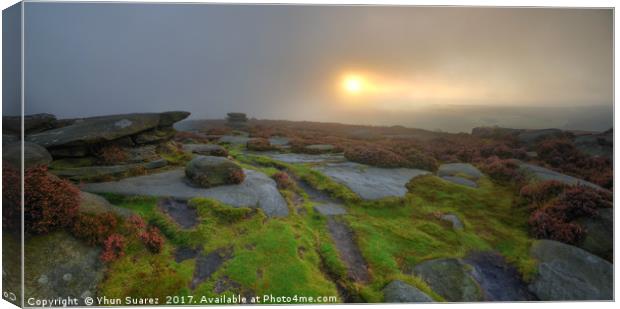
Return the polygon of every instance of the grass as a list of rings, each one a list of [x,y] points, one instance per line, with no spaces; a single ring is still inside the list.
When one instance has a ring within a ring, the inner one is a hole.
[[[264,156],[243,154],[239,146],[229,146],[229,152],[243,167],[261,171],[270,176],[283,169],[344,203],[349,213],[344,218],[354,232],[356,241],[368,265],[372,280],[364,285],[351,282],[347,277],[347,269],[327,231],[325,218],[314,212],[312,202],[305,199],[299,207],[305,209],[305,215],[292,211],[287,218],[268,218],[260,211],[247,208],[233,208],[213,200],[200,198],[191,200],[190,205],[196,208],[200,224],[192,230],[183,230],[157,209],[155,199],[146,197],[126,197],[110,194],[104,194],[109,201],[119,206],[131,209],[159,227],[169,240],[163,253],[155,256],[141,247],[129,251],[126,257],[112,264],[101,290],[116,295],[148,296],[147,292],[156,295],[164,292],[174,295],[217,296],[213,289],[225,281],[236,281],[235,293],[250,292],[255,295],[272,294],[278,296],[304,296],[337,295],[337,284],[366,302],[382,302],[382,288],[393,280],[402,280],[420,289],[439,302],[444,299],[432,291],[420,278],[407,274],[410,269],[420,262],[435,258],[462,257],[475,250],[497,250],[519,269],[527,281],[535,274],[535,263],[528,254],[531,241],[527,232],[527,214],[524,209],[513,206],[514,192],[513,188],[495,184],[486,178],[482,178],[477,189],[452,184],[434,176],[417,177],[408,184],[409,193],[403,198],[389,198],[376,201],[363,201],[346,187],[313,169],[311,165],[283,163]],[[206,254],[220,248],[232,248],[233,254],[210,278],[191,291],[188,288],[195,266],[194,258],[177,264],[171,255],[176,245],[200,246]],[[449,222],[442,221],[438,215],[446,213],[456,214],[466,227],[456,232]],[[281,191],[291,205],[293,190],[304,198],[308,195],[295,185],[292,189]],[[130,286],[126,291],[119,288],[122,283]]]

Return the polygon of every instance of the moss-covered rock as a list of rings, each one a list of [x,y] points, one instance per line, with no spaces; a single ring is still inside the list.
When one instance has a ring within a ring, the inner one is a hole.
[[[188,179],[194,184],[200,187],[208,188],[216,186],[231,184],[239,184],[244,180],[245,176],[242,168],[232,161],[225,158],[210,156],[198,156],[189,162],[186,166],[185,173]]]

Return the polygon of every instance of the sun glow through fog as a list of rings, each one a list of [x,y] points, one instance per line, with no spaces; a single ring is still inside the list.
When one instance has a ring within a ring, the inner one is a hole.
[[[368,72],[361,73],[360,72],[341,74],[339,82],[344,99],[350,98],[357,106],[361,104],[390,109],[409,109],[434,103],[438,101],[450,102],[450,104],[466,104],[474,100],[482,100],[492,98],[494,93],[489,92],[490,85],[460,79],[444,78],[437,76],[411,76],[387,77]]]

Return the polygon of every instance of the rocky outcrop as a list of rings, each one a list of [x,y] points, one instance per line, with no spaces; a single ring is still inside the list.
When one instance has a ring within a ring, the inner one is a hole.
[[[414,270],[414,274],[420,277],[429,285],[432,290],[443,297],[448,301],[454,302],[463,301],[479,301],[483,300],[483,295],[478,285],[469,273],[464,264],[460,259],[437,259],[424,262],[415,266]]]
[[[484,252],[472,252],[462,259],[449,258],[430,260],[415,266],[413,272],[424,280],[432,290],[443,297],[448,301],[458,302],[465,301],[519,301],[536,300],[535,296],[529,292],[528,287],[515,267],[507,263],[503,256],[496,252],[488,251]]]
[[[133,214],[131,210],[124,208],[118,207],[111,204],[104,198],[98,195],[82,191],[80,193],[80,204],[79,209],[81,213],[96,214],[94,215],[110,212],[114,213],[122,217],[127,218]]]
[[[613,261],[613,248],[614,244],[613,229],[613,209],[611,208],[598,209],[598,216],[581,218],[576,222],[586,229],[587,233],[584,240],[577,246],[609,261]]]
[[[443,164],[439,166],[437,173],[438,177],[449,176],[457,176],[461,175],[473,180],[477,180],[484,175],[475,167],[471,164],[467,163],[450,163],[446,164]]]
[[[183,144],[183,150],[189,152],[201,155],[211,156],[215,156],[228,157],[228,151],[223,147],[219,145],[215,144]]]
[[[40,113],[42,114],[36,114],[28,115],[24,116],[24,123],[23,121],[24,132],[27,134],[39,132],[51,129],[55,127],[57,120],[55,116],[51,114]],[[9,131],[15,134],[20,134],[22,127],[21,116],[3,116],[3,131]]]
[[[588,186],[595,189],[606,191],[607,190],[593,183],[567,175],[539,166],[532,164],[520,162],[520,169],[530,176],[537,180],[542,181],[553,180],[561,182],[568,185],[583,185]]]
[[[529,286],[530,291],[534,293],[540,300],[551,301],[582,300],[613,300],[613,265],[605,260],[579,248],[559,242],[550,240],[538,240],[533,245],[530,252],[533,257],[538,260],[538,273]]]
[[[178,121],[187,117],[189,112],[178,112],[128,114],[94,117],[77,120],[72,124],[67,126],[29,135],[26,138],[26,140],[54,150],[58,152],[58,148],[76,148],[87,149],[88,146],[116,141],[130,136],[131,140],[126,142],[132,142],[138,144],[157,142],[170,138],[174,133],[172,127],[173,121]]]
[[[246,177],[242,183],[237,185],[227,185],[208,188],[201,188],[189,184],[182,169],[179,169],[150,175],[126,178],[119,181],[83,184],[83,190],[90,192],[105,192],[129,195],[142,195],[162,197],[169,197],[181,200],[186,200],[196,197],[203,197],[215,199],[225,204],[235,207],[261,208],[267,216],[281,217],[289,214],[288,205],[278,190],[274,180],[262,173],[251,170],[244,170]]]
[[[348,187],[362,198],[369,200],[374,200],[389,197],[403,197],[407,192],[406,185],[412,178],[423,175],[429,174],[430,172],[416,169],[402,168],[383,168],[373,167],[351,162],[346,162],[342,163],[331,163],[315,168],[325,174],[334,180]]]
[[[225,158],[212,156],[198,156],[190,161],[185,168],[185,173],[190,182],[195,185],[200,187],[207,188],[224,185],[241,183],[245,177],[241,167],[232,161]]]
[[[242,129],[246,127],[247,127],[247,123],[248,121],[247,117],[245,113],[228,113],[227,116],[227,125],[233,128],[238,129]]]
[[[59,169],[53,169],[49,171],[57,176],[70,179],[76,181],[101,181],[110,180],[110,178],[125,176],[129,176],[139,174],[143,174],[145,170],[157,169],[167,165],[167,161],[160,158],[159,160],[143,163],[103,166],[90,166]]]
[[[24,279],[25,289],[25,297],[38,299],[77,298],[80,305],[84,307],[84,297],[96,297],[97,286],[104,276],[104,266],[99,258],[100,248],[88,246],[64,232],[56,232],[50,234],[29,238],[26,243],[25,252],[25,263],[28,268]]]
[[[405,303],[428,302],[433,302],[432,298],[417,288],[410,285],[404,282],[399,280],[395,280],[386,285],[383,290],[384,298],[384,302],[391,303]]]
[[[52,157],[48,151],[45,148],[33,143],[25,142],[23,143],[24,157],[24,167],[27,169],[39,165],[44,165],[46,166],[52,162]],[[3,160],[17,168],[21,169],[21,155],[22,143],[17,142],[3,147]]]

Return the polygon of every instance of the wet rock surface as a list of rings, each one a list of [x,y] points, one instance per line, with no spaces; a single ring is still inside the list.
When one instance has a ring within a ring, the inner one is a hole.
[[[361,197],[368,200],[374,200],[389,197],[403,197],[407,192],[405,185],[413,178],[419,176],[429,174],[430,172],[418,169],[400,168],[378,168],[350,162],[342,163],[329,163],[316,169],[338,182],[346,186]]]
[[[242,183],[237,185],[228,185],[210,188],[200,188],[189,185],[182,169],[149,175],[122,179],[121,181],[84,184],[83,190],[90,192],[107,192],[128,195],[142,195],[166,197],[182,200],[186,200],[196,197],[203,197],[212,198],[234,207],[240,207],[261,208],[267,216],[287,216],[289,212],[287,204],[279,192],[274,180],[259,172],[251,170],[244,170],[246,177]]]
[[[538,240],[532,246],[530,253],[539,262],[537,277],[529,284],[529,290],[541,300],[549,301],[572,300],[613,300],[613,264],[580,248],[550,240]]]
[[[525,282],[521,279],[521,275],[516,268],[508,264],[502,256],[494,252],[472,252],[463,261],[473,267],[472,276],[478,283],[483,293],[484,300],[491,301],[521,301],[536,300],[536,297],[529,291]]]
[[[196,258],[196,265],[193,277],[189,287],[193,290],[203,282],[211,277],[211,275],[217,271],[224,263],[232,257],[232,248],[220,248],[206,255],[201,255]]]
[[[370,281],[370,275],[367,268],[367,265],[360,251],[355,242],[353,233],[349,227],[343,222],[335,218],[330,216],[327,221],[327,227],[331,237],[339,253],[340,257],[348,268],[348,275],[350,279],[357,282],[366,283]]]
[[[347,213],[346,209],[341,205],[337,204],[321,204],[313,206],[315,207],[312,208],[317,212],[325,216],[328,216],[343,215]]]
[[[158,201],[158,208],[163,212],[169,216],[178,224],[185,229],[189,229],[195,227],[198,223],[197,215],[197,211],[193,208],[188,206],[187,202],[170,198],[164,198]]]
[[[384,298],[384,302],[391,303],[405,303],[428,302],[433,302],[432,298],[417,288],[410,285],[404,282],[399,280],[395,280],[386,285],[383,290]]]
[[[183,246],[178,248],[177,248],[174,254],[175,260],[178,264],[186,260],[195,258],[202,252],[201,248],[194,248]]]

